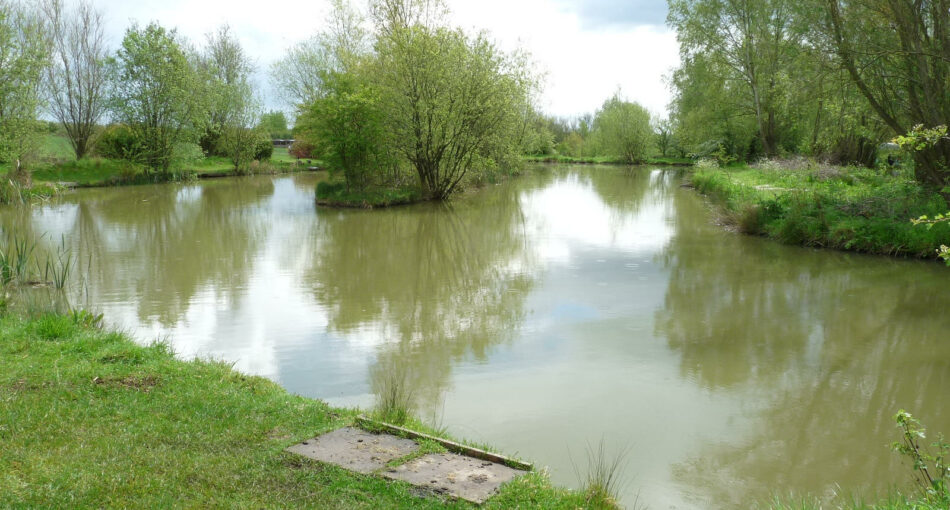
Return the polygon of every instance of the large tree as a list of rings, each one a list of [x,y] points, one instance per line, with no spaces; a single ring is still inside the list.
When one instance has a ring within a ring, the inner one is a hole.
[[[908,133],[916,124],[931,127],[948,124],[950,117],[950,0],[819,0],[816,6],[826,14],[818,32],[879,118],[896,134]],[[915,169],[917,180],[937,188],[947,186],[950,175],[950,140],[942,140],[936,144],[915,153]]]
[[[195,139],[195,126],[201,121],[199,113],[203,98],[197,93],[201,88],[194,65],[176,31],[169,31],[154,22],[143,28],[134,25],[127,30],[116,58],[116,77],[111,103],[117,120],[129,126],[142,148],[138,157],[147,169],[165,173],[169,172],[175,145]]]
[[[706,70],[717,70],[723,79],[742,85],[733,89],[741,93],[743,107],[754,117],[759,141],[763,151],[768,157],[778,154],[782,140],[780,110],[785,100],[786,87],[784,87],[791,63],[795,58],[801,36],[794,23],[794,2],[787,0],[669,0],[669,24],[677,31],[684,62],[700,56],[706,61]]]
[[[77,157],[81,159],[91,150],[98,124],[106,109],[106,98],[108,81],[107,64],[108,53],[103,26],[102,15],[86,0],[81,0],[74,9],[68,10],[64,8],[62,0],[46,0],[42,5],[48,33],[52,41],[52,59],[47,71],[47,95],[51,114],[64,128]]]
[[[35,154],[39,143],[39,135],[37,118],[41,104],[41,86],[43,71],[48,63],[49,55],[49,45],[42,22],[36,12],[19,3],[4,0],[0,0],[0,162],[10,163],[11,176],[18,180],[28,180],[26,169],[26,160]]]

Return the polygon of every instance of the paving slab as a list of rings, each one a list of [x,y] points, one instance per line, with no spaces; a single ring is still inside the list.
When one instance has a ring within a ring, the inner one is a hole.
[[[418,451],[419,447],[416,442],[386,434],[374,434],[351,427],[345,427],[290,447],[286,451],[323,462],[333,464],[360,473],[369,474],[384,468],[391,461],[411,454]]]
[[[428,454],[398,467],[389,469],[382,474],[386,478],[404,481],[420,487],[425,487],[435,492],[446,494],[478,504],[483,503],[497,492],[501,485],[526,473],[501,464],[449,453],[450,454]]]

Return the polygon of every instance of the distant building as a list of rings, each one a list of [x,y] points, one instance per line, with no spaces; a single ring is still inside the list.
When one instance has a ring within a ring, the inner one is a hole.
[[[293,139],[274,139],[273,142],[274,147],[281,148],[289,148],[296,141]]]

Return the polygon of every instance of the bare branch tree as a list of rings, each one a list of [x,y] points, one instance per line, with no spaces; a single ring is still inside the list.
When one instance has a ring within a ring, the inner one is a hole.
[[[47,69],[49,111],[63,126],[78,158],[85,157],[92,148],[97,125],[106,108],[106,88],[108,80],[106,61],[108,52],[103,27],[103,16],[86,0],[81,0],[74,10],[68,11],[64,8],[62,0],[44,0],[42,7],[52,44],[51,64]]]

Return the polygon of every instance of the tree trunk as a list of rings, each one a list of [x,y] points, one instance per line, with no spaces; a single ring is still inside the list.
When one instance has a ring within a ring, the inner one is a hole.
[[[937,189],[942,190],[949,185],[948,178],[950,178],[950,140],[943,139],[934,146],[917,151],[914,155],[915,167],[915,178],[920,182],[926,185]],[[946,197],[949,193],[943,193]]]

